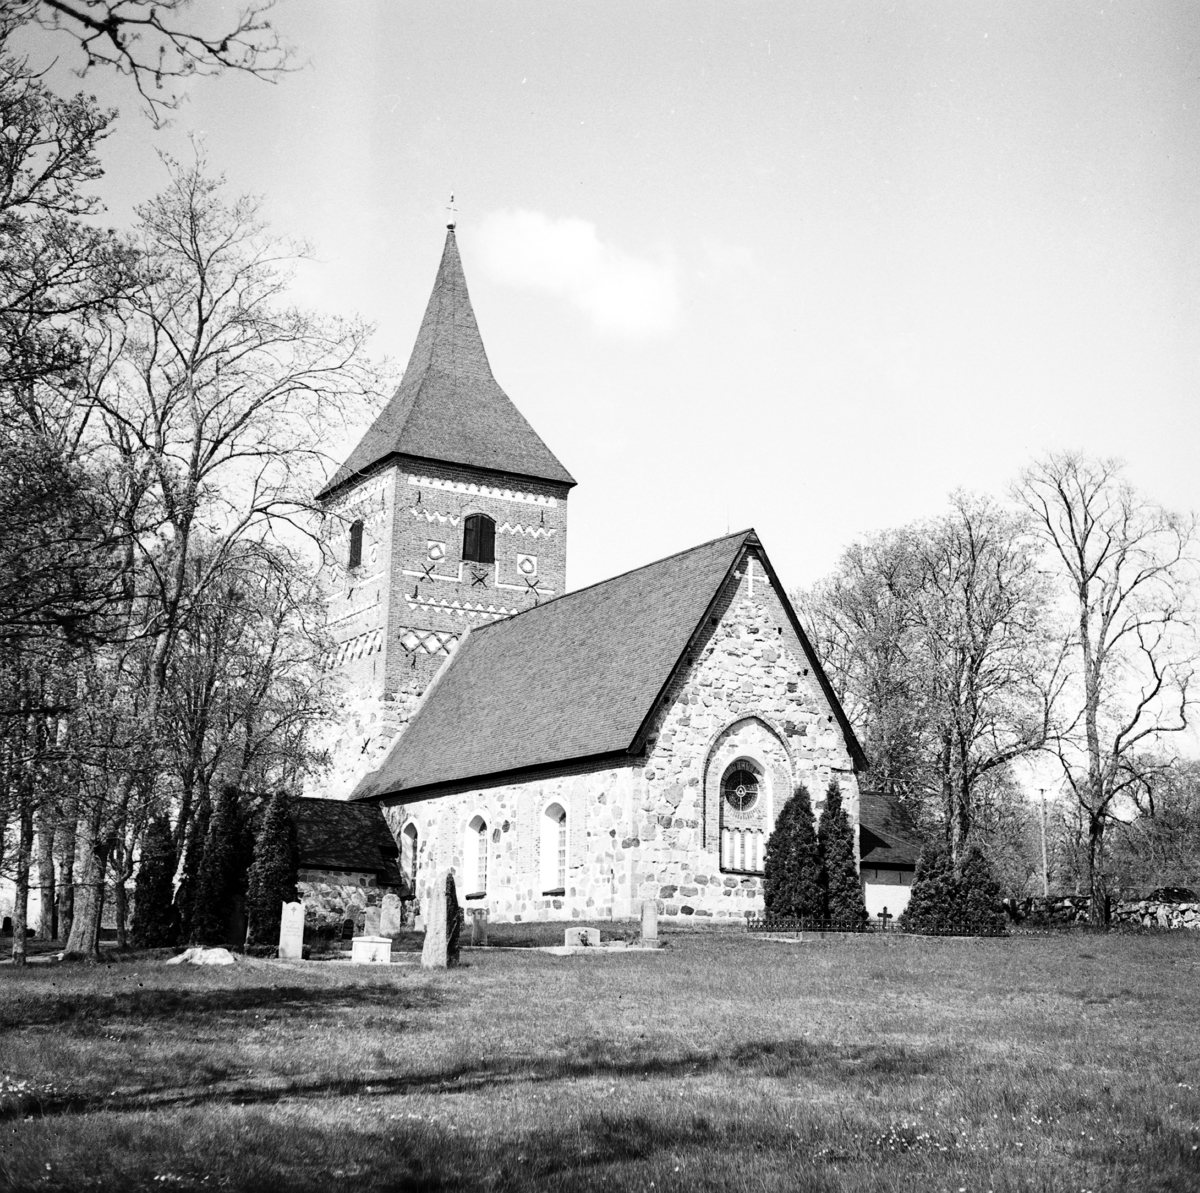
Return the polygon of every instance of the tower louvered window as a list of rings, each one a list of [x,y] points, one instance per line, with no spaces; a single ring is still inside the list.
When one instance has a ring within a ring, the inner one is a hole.
[[[359,520],[351,524],[349,536],[349,552],[348,567],[352,569],[360,566],[362,562],[363,528],[363,522]]]
[[[464,520],[463,559],[466,561],[490,564],[495,562],[495,522],[485,514],[472,514]]]

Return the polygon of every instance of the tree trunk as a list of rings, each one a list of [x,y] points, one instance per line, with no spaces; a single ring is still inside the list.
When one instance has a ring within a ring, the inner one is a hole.
[[[38,929],[38,939],[46,941],[57,939],[57,915],[54,858],[55,817],[54,810],[48,800],[38,819],[37,832],[37,859],[40,900],[40,911]]]
[[[1087,857],[1088,863],[1089,893],[1089,922],[1095,927],[1106,927],[1109,921],[1107,883],[1103,865],[1103,851],[1105,822],[1103,816],[1092,815],[1089,819],[1089,833]]]
[[[60,938],[66,941],[70,936],[74,915],[74,885],[77,821],[73,805],[69,806],[65,812],[62,826],[63,830],[59,835],[60,881],[58,889],[59,904],[58,915]]]
[[[75,893],[71,931],[64,948],[67,953],[94,959],[99,958],[99,938],[105,876],[110,845],[107,836],[101,829],[99,812],[94,812],[86,828],[81,844],[78,880],[73,884]]]
[[[33,812],[27,793],[23,793],[18,813],[17,858],[15,881],[16,885],[13,913],[13,937],[12,955],[15,966],[24,966],[26,962],[29,880],[30,876],[33,844]]]

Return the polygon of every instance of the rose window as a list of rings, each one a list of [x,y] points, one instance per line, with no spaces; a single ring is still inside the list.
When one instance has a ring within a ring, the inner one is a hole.
[[[758,775],[748,768],[740,767],[729,772],[722,781],[722,790],[725,800],[734,811],[747,812],[753,807],[758,798],[760,782]]]

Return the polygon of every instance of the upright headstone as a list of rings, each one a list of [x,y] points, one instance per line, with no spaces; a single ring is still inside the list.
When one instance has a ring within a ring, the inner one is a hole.
[[[642,909],[642,941],[658,941],[658,918],[656,901],[652,899],[643,900]]]
[[[422,952],[421,964],[423,968],[445,968],[451,963],[449,956],[449,933],[452,925],[457,926],[457,901],[454,892],[453,875],[448,871],[444,871],[435,878],[425,909],[425,935]],[[455,901],[453,921],[448,916],[448,909],[451,897]],[[449,898],[442,892],[449,892]]]
[[[279,959],[303,959],[303,937],[305,914],[303,902],[283,902],[282,909],[278,953]]]
[[[488,946],[488,912],[486,908],[475,908],[469,910],[468,914],[470,918],[470,945],[475,946]]]
[[[445,884],[445,899],[447,930],[447,965],[456,967],[460,961],[460,945],[464,916],[457,899],[456,886],[453,874],[447,872]]]
[[[364,928],[363,935],[367,937],[377,937],[381,934],[380,930],[381,916],[381,909],[376,906],[369,906],[365,908],[364,919]]]
[[[393,936],[400,932],[402,927],[403,915],[402,902],[398,895],[390,892],[383,896],[378,933],[383,936]]]

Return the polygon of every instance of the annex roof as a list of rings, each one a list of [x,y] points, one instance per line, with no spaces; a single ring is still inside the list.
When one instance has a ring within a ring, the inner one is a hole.
[[[343,800],[297,797],[293,806],[301,868],[375,873],[383,885],[401,886],[402,880],[397,861],[398,849],[378,805],[348,802]]]
[[[882,792],[861,792],[859,817],[861,862],[864,866],[887,869],[892,866],[907,868],[915,866],[922,848],[918,831],[897,799]]]
[[[493,377],[469,297],[453,227],[449,228],[434,287],[405,373],[398,389],[347,459],[319,495],[322,500],[356,476],[389,457],[406,455],[572,485],[576,482],[517,409]]]
[[[512,617],[472,630],[445,666],[379,770],[365,777],[351,798],[362,799],[421,790],[635,750],[661,695],[744,551],[760,543],[752,530],[723,537],[581,590],[568,593]],[[795,626],[834,707],[838,706],[796,621]],[[862,752],[843,718],[852,751]]]

